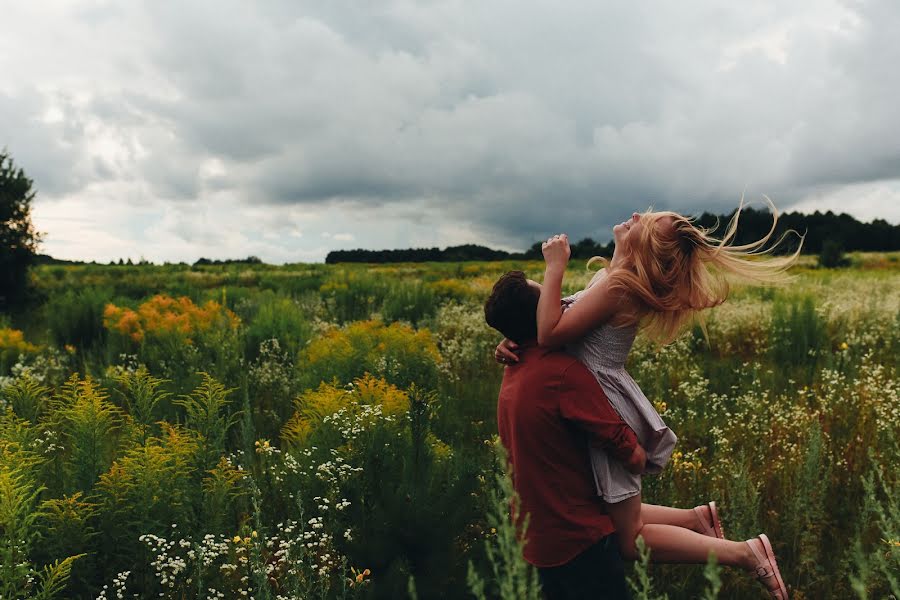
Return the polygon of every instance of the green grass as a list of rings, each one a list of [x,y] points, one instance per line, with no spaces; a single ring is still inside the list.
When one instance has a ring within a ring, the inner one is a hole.
[[[246,593],[255,597],[398,598],[416,590],[420,598],[523,597],[535,592],[505,517],[506,496],[491,451],[501,370],[490,357],[499,337],[483,323],[482,303],[498,275],[515,267],[540,280],[541,262],[382,265],[44,266],[33,271],[42,304],[18,314],[0,315],[0,329],[21,330],[30,350],[0,349],[0,578],[3,597],[96,598],[104,587],[143,597],[198,598],[211,586],[231,598]],[[805,257],[785,288],[735,287],[728,302],[708,314],[706,337],[698,328],[664,349],[638,338],[628,369],[679,436],[678,452],[662,474],[645,480],[646,501],[684,507],[716,499],[728,533],[738,539],[766,532],[775,544],[784,576],[797,598],[881,598],[897,592],[900,479],[900,254],[850,254],[850,268],[818,269],[814,257]],[[102,322],[105,303],[135,308],[158,293],[224,305],[240,318],[235,327],[220,319],[202,331],[150,331],[139,342]],[[744,574],[727,569],[638,564],[632,576],[640,597],[757,598],[759,587]],[[565,288],[576,291],[592,277],[580,263],[570,265]]]

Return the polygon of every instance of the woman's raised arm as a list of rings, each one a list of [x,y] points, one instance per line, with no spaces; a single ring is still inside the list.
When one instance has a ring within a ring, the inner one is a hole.
[[[610,289],[607,277],[590,287],[576,303],[563,313],[561,305],[561,287],[566,265],[571,254],[567,238],[563,236],[551,238],[541,246],[546,262],[545,275],[537,311],[538,344],[545,347],[557,347],[581,338],[588,332],[610,320],[621,310],[628,307],[628,298],[624,292]]]

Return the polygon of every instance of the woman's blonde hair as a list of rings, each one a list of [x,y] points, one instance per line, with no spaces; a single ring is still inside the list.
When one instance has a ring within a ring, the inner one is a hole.
[[[744,204],[743,197],[722,238],[718,239],[712,235],[717,227],[708,229],[695,225],[694,219],[671,212],[644,212],[640,218],[642,227],[637,240],[632,240],[622,260],[622,268],[618,267],[609,271],[610,290],[619,290],[629,293],[638,300],[639,308],[631,314],[623,315],[622,323],[640,323],[648,336],[663,344],[673,341],[686,324],[700,317],[699,322],[706,332],[700,312],[725,302],[729,292],[729,279],[738,279],[764,285],[780,284],[788,280],[787,269],[796,262],[802,246],[803,235],[795,251],[784,256],[770,256],[791,231],[784,232],[773,244],[765,248],[774,235],[778,219],[777,210],[769,198],[765,199],[774,216],[768,233],[755,242],[732,246]],[[608,267],[609,263],[604,257],[593,257],[587,264],[599,262]],[[671,219],[671,227],[662,224],[666,219]]]

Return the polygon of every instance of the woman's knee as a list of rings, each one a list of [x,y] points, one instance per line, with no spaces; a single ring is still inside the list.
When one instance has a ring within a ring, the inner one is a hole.
[[[635,545],[635,540],[643,528],[644,524],[641,515],[641,499],[639,495],[620,502],[607,505],[607,511],[617,532],[621,554],[626,560],[637,560],[637,549]]]

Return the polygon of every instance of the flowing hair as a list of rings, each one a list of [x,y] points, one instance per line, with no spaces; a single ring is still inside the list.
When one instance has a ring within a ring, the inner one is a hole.
[[[637,239],[622,258],[622,267],[609,270],[610,289],[630,294],[638,300],[639,308],[621,317],[621,324],[639,323],[649,337],[662,344],[670,343],[687,324],[697,320],[706,334],[702,311],[723,303],[729,295],[729,280],[734,279],[765,285],[783,284],[790,279],[786,271],[795,263],[801,249],[804,236],[787,230],[771,246],[765,248],[774,235],[778,219],[777,209],[769,198],[764,198],[773,215],[772,226],[760,240],[740,245],[733,244],[744,203],[743,196],[721,239],[712,236],[718,225],[708,229],[696,225],[694,219],[671,212],[645,212],[640,217],[642,228]],[[796,250],[784,256],[771,256],[789,233],[797,234],[801,240]],[[588,262],[588,267],[596,261],[608,267],[610,262],[602,257],[593,257]],[[664,226],[661,221],[671,218],[671,227]]]

